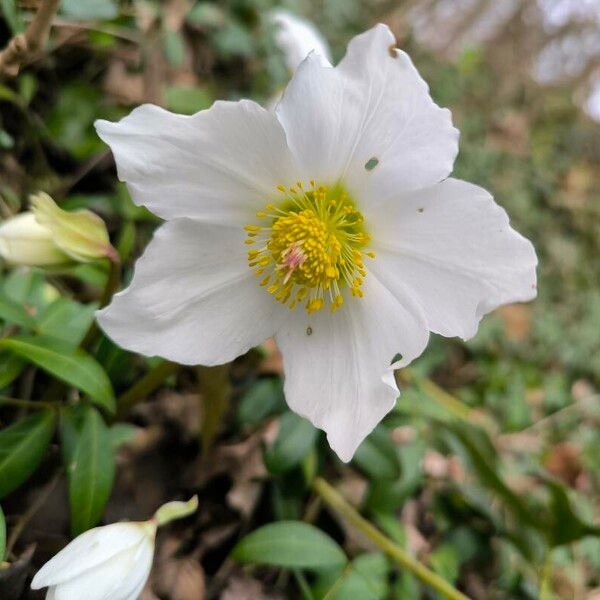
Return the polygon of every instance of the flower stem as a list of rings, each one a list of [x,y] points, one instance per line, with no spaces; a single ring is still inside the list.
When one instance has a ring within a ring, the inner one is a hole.
[[[110,301],[113,295],[117,290],[120,284],[120,279],[121,265],[119,257],[116,251],[112,251],[109,256],[109,262],[110,268],[108,277],[105,288],[102,295],[99,308],[105,307]],[[90,348],[98,341],[100,334],[100,330],[95,319],[90,326],[81,344],[81,348]]]
[[[6,405],[11,406],[31,409],[44,410],[50,408],[55,408],[57,405],[57,403],[42,401],[36,401],[21,399],[14,398],[5,396],[0,396],[0,405]]]
[[[424,583],[439,593],[448,600],[470,600],[466,596],[456,589],[445,580],[412,557],[403,549],[388,538],[369,522],[365,519],[328,483],[323,478],[317,478],[313,483],[313,488],[323,499],[330,508],[359,530],[377,546],[401,566],[409,571]]]
[[[121,395],[117,401],[117,408],[116,419],[120,418],[131,409],[134,405],[143,400],[153,391],[159,387],[166,379],[177,372],[181,367],[181,365],[168,361],[163,361],[149,371],[130,388]]]

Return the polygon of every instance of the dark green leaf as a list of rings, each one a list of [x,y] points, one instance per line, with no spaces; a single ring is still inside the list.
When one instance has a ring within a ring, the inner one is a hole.
[[[111,444],[116,451],[120,446],[131,442],[136,434],[139,430],[139,428],[129,423],[117,423],[110,428],[110,432]]]
[[[384,426],[380,425],[367,437],[359,447],[354,457],[353,461],[357,466],[374,480],[389,479],[396,479],[400,476],[401,468],[398,451],[391,439],[389,432]]]
[[[22,372],[26,363],[23,359],[10,353],[2,352],[0,355],[0,390],[11,384]]]
[[[589,535],[594,536],[600,536],[600,526],[596,526],[584,522],[579,515],[576,514],[564,486],[558,482],[549,478],[544,478],[551,495],[549,519],[545,520],[545,532],[551,547],[567,544],[571,543]]]
[[[345,554],[336,542],[320,530],[312,525],[298,521],[282,521],[264,526],[253,532],[240,541],[234,549],[232,555],[237,560],[241,562],[282,567],[315,570],[331,568],[344,565],[346,561]]]
[[[78,535],[90,528],[95,526],[101,518],[112,489],[115,469],[114,462],[114,453],[109,431],[101,416],[95,408],[87,407],[84,417],[82,429],[74,451],[73,458],[69,468],[69,495],[71,510],[71,528],[73,535]]]
[[[265,418],[270,415],[285,409],[285,401],[282,382],[279,378],[270,377],[258,380],[240,399],[237,411],[237,419],[240,424],[247,424],[254,425],[259,423]]]
[[[97,404],[112,413],[115,409],[115,399],[111,383],[106,374],[98,362],[87,353],[79,349],[74,351],[70,345],[52,338],[16,336],[11,338],[0,340],[0,346],[6,348],[35,364],[47,372],[88,394]]]
[[[291,412],[287,412],[281,418],[279,431],[272,449],[265,453],[265,464],[272,474],[281,474],[299,465],[308,454],[316,440],[318,432],[310,422]]]
[[[39,411],[10,426],[0,432],[0,499],[17,488],[34,472],[40,463],[49,444],[54,431],[55,417],[53,411]]]

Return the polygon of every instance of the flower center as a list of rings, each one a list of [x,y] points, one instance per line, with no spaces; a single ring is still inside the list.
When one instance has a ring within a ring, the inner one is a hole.
[[[365,249],[371,238],[365,230],[363,215],[357,210],[353,201],[340,185],[334,187],[318,186],[311,180],[309,189],[305,189],[300,181],[291,189],[279,185],[278,190],[283,196],[279,205],[267,204],[264,210],[256,214],[265,225],[246,225],[247,236],[246,244],[257,246],[248,251],[248,264],[258,276],[265,275],[260,282],[277,300],[293,309],[302,302],[309,314],[329,304],[333,312],[342,306],[346,289],[355,297],[363,297],[362,287],[366,273],[363,262],[363,255],[375,258],[374,253]]]

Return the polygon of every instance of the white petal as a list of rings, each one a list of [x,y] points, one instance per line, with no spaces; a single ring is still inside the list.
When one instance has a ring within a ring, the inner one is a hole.
[[[298,66],[308,55],[312,50],[324,60],[324,64],[331,63],[331,54],[327,43],[313,23],[283,10],[277,10],[271,16],[272,21],[279,27],[276,36],[276,43],[285,55],[286,65],[291,72],[295,71]]]
[[[147,529],[136,523],[117,523],[95,528],[87,531],[76,538],[41,568],[34,577],[31,585],[31,589],[38,589],[49,586],[53,586],[77,577],[82,573],[102,563],[111,557],[140,543],[143,538],[148,534]]]
[[[427,85],[421,78],[407,55],[399,50],[391,50],[395,45],[395,38],[386,25],[379,25],[369,31],[356,37],[350,42],[346,56],[336,68],[325,67],[311,54],[299,67],[287,88],[276,112],[286,131],[288,142],[304,179],[314,179],[324,184],[331,184],[342,178],[356,198],[367,201],[371,198],[384,199],[400,190],[412,190],[437,183],[451,172],[458,147],[458,131],[452,126],[450,112],[437,106],[430,97]]]
[[[131,593],[139,588],[140,581],[145,582],[149,574],[153,556],[153,546],[148,540],[144,540],[137,546],[126,550],[114,555],[106,561],[68,581],[57,585],[55,591],[55,600],[80,600],[84,598],[88,600],[126,600],[131,597]]]
[[[245,233],[241,228],[210,225],[187,219],[176,219],[161,226],[136,266],[132,283],[126,290],[116,295],[109,306],[98,313],[99,324],[114,341],[125,348],[148,356],[158,355],[183,364],[219,364],[230,361],[273,334],[277,325],[276,316],[284,310],[259,284],[259,280],[247,265],[245,240]]]
[[[210,222],[229,223],[233,221],[244,224],[248,216],[264,206],[275,193],[277,185],[293,181],[290,165],[290,158],[283,130],[273,114],[253,102],[244,100],[239,102],[216,102],[213,107],[192,116],[176,115],[154,105],[142,105],[119,122],[97,121],[95,125],[99,136],[110,146],[114,154],[120,179],[126,181],[134,201],[166,219],[188,217]]]
[[[310,420],[315,426],[325,430],[331,447],[343,461],[348,461],[362,441],[393,406],[399,393],[393,375],[392,360],[399,352],[403,357],[394,367],[406,365],[422,352],[428,342],[428,333],[419,313],[408,300],[401,304],[370,271],[364,283],[364,299],[349,297],[343,307],[333,314],[326,310],[310,315],[299,311],[287,320],[276,335],[277,343],[283,354],[285,369],[285,395],[291,409]]]
[[[45,600],[56,600],[55,592],[55,588],[53,587],[52,587],[48,589],[46,595]]]
[[[400,197],[381,206],[379,219],[372,223],[373,246],[378,254],[371,267],[394,293],[410,296],[422,307],[429,330],[447,336],[458,336],[466,340],[475,334],[481,317],[501,304],[530,300],[536,296],[536,255],[531,243],[510,227],[507,213],[496,204],[490,194],[480,187],[455,179],[449,179],[431,188]]]

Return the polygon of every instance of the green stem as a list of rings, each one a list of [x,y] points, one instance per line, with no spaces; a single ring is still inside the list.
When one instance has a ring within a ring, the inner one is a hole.
[[[394,560],[402,567],[408,570],[420,580],[449,600],[470,600],[466,596],[456,589],[445,580],[412,557],[403,549],[388,538],[369,522],[365,519],[328,483],[323,478],[317,478],[313,483],[313,488],[323,499],[330,508],[344,518],[353,526],[359,530],[377,546]]]
[[[117,401],[117,408],[116,419],[118,419],[130,410],[134,405],[143,400],[152,392],[156,389],[169,377],[177,372],[181,367],[181,365],[168,361],[163,361],[149,371],[130,388],[121,395]]]
[[[110,301],[112,297],[119,287],[120,283],[121,263],[117,253],[114,250],[109,257],[110,268],[108,278],[100,302],[99,308],[105,307]],[[101,333],[95,319],[90,326],[81,344],[81,348],[91,348],[98,340]]]
[[[297,569],[293,569],[293,573],[304,600],[314,600],[314,597],[306,580],[302,572]]]
[[[205,457],[221,429],[229,408],[231,387],[229,378],[230,363],[211,367],[201,366],[195,368],[199,384],[201,407],[201,423],[200,430],[202,453]]]
[[[553,595],[552,592],[552,570],[551,549],[547,552],[540,575],[540,600],[552,600]]]
[[[56,408],[57,403],[41,401],[34,401],[3,396],[0,396],[0,405],[5,405],[18,407],[31,409],[35,409],[39,410],[51,408]]]

